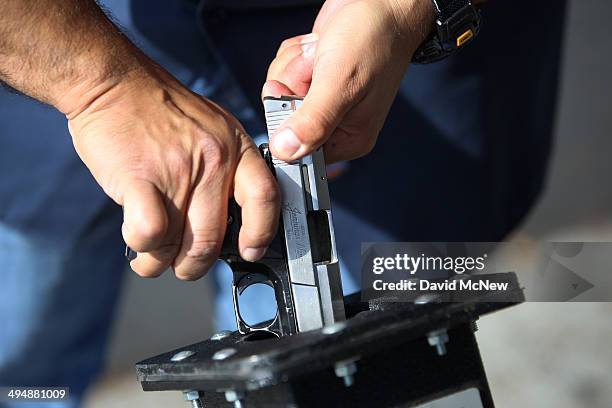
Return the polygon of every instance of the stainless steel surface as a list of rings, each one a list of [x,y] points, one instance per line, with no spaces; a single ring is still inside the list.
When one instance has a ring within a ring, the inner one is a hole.
[[[316,281],[312,256],[310,248],[310,238],[307,223],[307,212],[301,166],[299,162],[294,164],[281,164],[285,162],[275,160],[275,167],[276,175],[281,193],[281,213],[285,235],[288,265],[292,282],[307,285],[316,285]]]
[[[290,299],[291,308],[286,310],[279,307],[279,313],[284,315],[284,319],[277,316],[268,327],[250,327],[242,321],[238,301],[234,306],[239,328],[243,332],[252,332],[258,330],[279,332],[284,334],[316,329],[345,319],[344,306],[331,209],[323,151],[320,149],[300,160],[288,162],[272,157],[272,163],[281,193],[281,218],[285,252],[289,283],[282,294],[282,299]],[[264,99],[264,104],[268,132],[271,137],[283,123],[301,104],[301,99],[289,97]],[[311,236],[315,215],[319,223],[325,226],[317,225],[316,236]],[[287,321],[293,329],[279,330],[276,326]],[[313,258],[313,248],[317,249],[317,259]],[[325,256],[321,255],[324,249]]]
[[[319,299],[320,293],[318,286],[312,286],[293,284],[292,287],[292,292],[294,300],[295,310],[295,315],[298,327],[298,331],[304,331],[316,329],[323,326],[323,319],[320,298]]]

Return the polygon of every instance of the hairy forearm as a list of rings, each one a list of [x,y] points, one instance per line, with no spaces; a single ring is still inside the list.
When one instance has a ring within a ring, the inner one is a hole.
[[[93,0],[0,0],[0,80],[14,88],[45,103],[49,103],[68,115],[76,114],[99,95],[115,85],[125,77],[140,69],[145,58],[113,24]]]

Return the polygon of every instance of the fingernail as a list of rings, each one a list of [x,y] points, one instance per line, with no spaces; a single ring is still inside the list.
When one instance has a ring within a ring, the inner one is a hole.
[[[243,251],[242,256],[244,260],[251,261],[251,262],[256,261],[262,258],[267,250],[267,247],[261,247],[259,248],[245,248]]]
[[[302,55],[306,58],[310,58],[310,57],[314,56],[316,48],[317,42],[310,42],[308,43],[302,43],[301,47],[302,51]]]
[[[265,82],[262,88],[262,96],[266,96],[279,97],[281,96],[280,93],[273,93],[271,87],[268,82]]]
[[[287,158],[291,158],[299,149],[301,145],[299,140],[293,131],[289,128],[285,128],[276,134],[272,137],[272,143],[275,151],[283,156]]]
[[[309,34],[302,36],[302,38],[300,40],[300,44],[303,44],[312,42],[317,41],[319,37],[317,33],[309,33]]]

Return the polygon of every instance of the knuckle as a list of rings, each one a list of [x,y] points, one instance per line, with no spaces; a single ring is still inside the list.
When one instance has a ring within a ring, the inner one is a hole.
[[[212,137],[203,137],[198,139],[198,147],[202,154],[206,173],[213,174],[217,174],[227,167],[230,157],[230,150],[226,143]]]
[[[296,40],[292,37],[293,38],[289,38],[282,41],[278,49],[277,54],[278,55],[286,48],[292,45],[295,41]]]
[[[282,41],[279,48],[282,48],[292,44],[295,40],[294,36],[289,38],[287,38]]]
[[[308,130],[307,134],[299,135],[303,142],[310,144],[319,144],[325,141],[325,137],[329,132],[330,127],[333,122],[332,115],[328,113],[328,112],[317,107],[311,107],[311,109],[301,115],[301,118]]]
[[[165,227],[164,223],[158,220],[150,220],[144,219],[139,222],[136,231],[135,231],[138,237],[137,240],[141,242],[145,245],[151,242],[155,242],[163,237],[165,233]]]
[[[247,200],[258,203],[269,204],[275,204],[280,202],[280,192],[276,181],[270,177],[258,179],[249,184],[247,193],[248,195]]]
[[[280,62],[279,58],[274,58],[276,59],[273,59],[268,68],[266,76],[266,80],[278,80],[279,76],[282,71],[282,66]]]
[[[164,154],[164,161],[167,168],[170,174],[175,175],[175,177],[181,178],[187,177],[191,174],[192,164],[191,157],[183,149],[168,149]]]
[[[174,267],[174,272],[176,277],[181,280],[190,281],[197,280],[206,274],[218,258],[221,245],[220,241],[194,238],[185,255]]]
[[[197,260],[201,262],[203,261],[216,260],[220,251],[221,245],[221,241],[199,238],[198,237],[198,231],[194,231],[195,237],[186,255],[189,258]]]

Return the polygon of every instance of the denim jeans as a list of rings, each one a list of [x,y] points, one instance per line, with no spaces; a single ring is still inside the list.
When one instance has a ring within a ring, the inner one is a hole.
[[[77,239],[60,243],[33,237],[0,223],[0,261],[2,266],[0,289],[0,385],[7,386],[69,386],[72,399],[65,404],[56,404],[57,408],[77,405],[82,394],[98,372],[102,364],[110,326],[124,270],[121,236],[116,232],[121,223],[121,214],[113,207],[106,207],[96,214]],[[29,405],[19,402],[14,406],[23,407]]]

